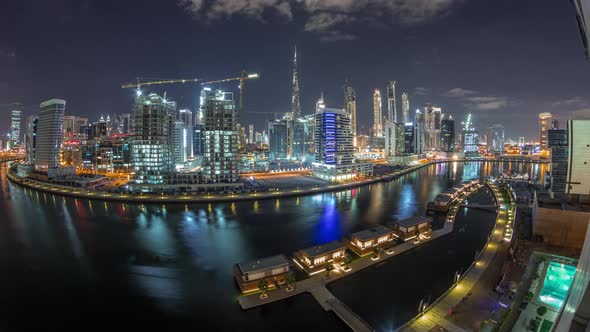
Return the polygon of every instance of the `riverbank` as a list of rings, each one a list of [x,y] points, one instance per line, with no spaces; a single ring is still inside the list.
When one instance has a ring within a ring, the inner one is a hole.
[[[14,172],[12,168],[8,168],[6,174],[8,179],[13,183],[30,189],[52,194],[76,198],[131,203],[175,203],[180,204],[199,203],[229,202],[271,199],[310,195],[320,193],[333,192],[361,187],[374,183],[392,181],[404,175],[434,164],[457,162],[477,162],[481,161],[496,162],[546,163],[542,161],[528,160],[491,160],[483,158],[473,159],[437,160],[411,167],[385,175],[341,184],[329,184],[325,186],[302,189],[297,188],[263,192],[224,195],[214,194],[197,195],[183,194],[176,195],[162,194],[142,194],[112,193],[96,191],[91,191],[70,187],[56,185],[19,177]]]

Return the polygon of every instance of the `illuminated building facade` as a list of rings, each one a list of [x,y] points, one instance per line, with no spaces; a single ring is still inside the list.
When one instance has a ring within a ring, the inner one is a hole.
[[[219,90],[213,92],[209,92],[206,98],[204,110],[205,132],[205,148],[202,165],[203,171],[203,178],[206,183],[217,184],[233,184],[237,183],[239,179],[238,160],[239,155],[237,117],[237,109],[235,105],[232,93]]]
[[[51,99],[40,104],[40,111],[38,115],[36,142],[34,151],[35,168],[43,170],[58,168],[60,164],[60,149],[62,142],[62,138],[63,118],[65,110],[66,101],[59,99]]]
[[[10,139],[14,146],[21,143],[21,134],[22,112],[22,105],[19,103],[15,103],[11,105],[11,124]]]
[[[568,120],[568,145],[569,149],[568,154],[567,181],[566,194],[590,196],[590,120]]]
[[[494,153],[500,154],[504,152],[505,137],[505,133],[504,126],[498,124],[494,124],[488,128],[486,140],[487,146],[488,151]]]
[[[388,112],[387,117],[387,121],[390,123],[396,123],[398,122],[398,118],[396,102],[396,93],[395,89],[396,81],[388,81],[387,84],[387,110]]]
[[[135,99],[132,122],[132,128],[133,138],[132,150],[133,169],[135,173],[135,183],[140,184],[163,184],[165,181],[165,174],[174,171],[174,126],[176,110],[176,103],[168,101],[156,94],[150,94],[146,96],[139,93]]]
[[[554,193],[566,193],[566,186],[568,163],[568,133],[567,129],[548,129],[548,147],[551,151],[551,155],[550,159],[551,163],[550,172],[550,190]]]
[[[546,149],[548,148],[547,141],[547,130],[550,129],[551,124],[553,118],[551,113],[547,112],[543,113],[539,113],[539,128],[540,132],[539,137],[540,145],[541,149]]]
[[[453,152],[455,149],[455,124],[454,120],[451,115],[446,114],[442,116],[441,125],[441,135],[440,150],[444,152]]]
[[[37,140],[38,122],[38,115],[32,115],[27,117],[26,121],[25,130],[26,130],[25,135],[26,162],[33,165],[35,164],[35,156]]]
[[[345,107],[346,111],[350,114],[351,118],[351,129],[353,134],[356,138],[357,129],[356,98],[356,93],[355,89],[351,86],[349,82],[347,81],[344,88],[345,103]]]
[[[381,92],[379,89],[375,89],[373,95],[373,119],[374,117],[373,126],[373,137],[383,137],[383,124],[382,103]]]
[[[408,94],[405,92],[403,92],[401,96],[402,104],[402,122],[404,123],[411,122],[410,118],[409,117],[409,109],[410,111],[409,99]]]

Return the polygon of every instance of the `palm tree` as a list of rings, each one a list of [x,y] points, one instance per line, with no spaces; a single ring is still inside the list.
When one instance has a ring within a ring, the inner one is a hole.
[[[290,273],[286,276],[285,280],[287,285],[287,289],[289,290],[293,290],[295,288],[295,284],[296,280],[293,274],[291,273]]]
[[[380,247],[376,246],[378,247],[376,247],[373,249],[374,255],[373,257],[376,259],[379,258],[381,250]]]
[[[326,263],[325,267],[326,273],[326,277],[329,277],[330,275],[330,271],[334,269],[333,265],[330,263]]]
[[[266,280],[262,280],[258,282],[258,287],[262,292],[260,296],[260,298],[264,298],[267,297],[268,286],[268,282]]]
[[[346,255],[343,260],[345,264],[345,269],[349,270],[348,269],[350,268],[349,264],[350,264],[352,260],[350,256],[351,255]]]

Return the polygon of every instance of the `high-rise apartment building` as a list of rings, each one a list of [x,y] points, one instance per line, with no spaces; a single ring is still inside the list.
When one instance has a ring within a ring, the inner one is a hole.
[[[46,170],[58,168],[60,164],[60,150],[62,142],[63,131],[63,118],[65,110],[66,101],[59,99],[51,99],[40,104],[40,111],[38,115],[37,131],[37,135],[34,153],[35,169]]]
[[[193,156],[198,157],[202,157],[204,153],[205,133],[205,128],[204,124],[200,123],[196,123],[193,128]]]
[[[22,105],[19,103],[13,103],[11,106],[11,124],[10,139],[13,144],[19,144],[21,141],[21,134],[22,112]]]
[[[405,92],[403,92],[401,96],[402,104],[402,117],[403,115],[402,122],[405,123],[413,121],[411,119],[410,121],[409,114],[410,107],[409,102],[409,98],[407,93]]]
[[[288,132],[293,136],[290,140],[291,145],[289,150],[291,159],[294,159],[302,161],[313,161],[315,149],[314,143],[315,125],[315,115],[306,115],[306,116],[289,120],[291,123],[290,128],[292,129]]]
[[[349,82],[347,81],[344,87],[345,107],[346,111],[350,114],[351,120],[351,129],[354,137],[356,136],[357,130],[357,124],[356,97],[356,93],[355,89],[351,86]]]
[[[550,172],[550,190],[554,193],[566,193],[566,184],[568,164],[568,133],[567,129],[556,129],[548,129],[548,147],[551,151],[551,155],[550,159],[551,163]]]
[[[26,160],[27,164],[34,165],[35,163],[35,158],[37,141],[38,121],[38,115],[32,115],[27,117],[25,127],[25,138]]]
[[[268,123],[269,153],[269,160],[277,160],[286,159],[290,158],[290,142],[289,138],[290,130],[290,122],[288,117],[284,117],[281,119],[276,119]]]
[[[323,179],[330,181],[343,181],[372,174],[372,164],[358,163],[354,163],[354,151],[352,131],[350,125],[350,114],[344,110],[322,107],[317,110],[315,117],[315,137],[314,141],[315,161],[312,165],[314,175]]]
[[[176,168],[182,168],[185,162],[188,160],[190,152],[189,150],[189,138],[188,136],[190,131],[187,125],[183,121],[177,120],[174,125],[174,157]],[[191,143],[190,147],[192,147]]]
[[[373,115],[374,119],[373,124],[373,137],[383,137],[383,123],[382,104],[381,91],[375,88],[373,96]]]
[[[455,145],[455,122],[451,115],[447,114],[442,115],[441,123],[440,150],[444,152],[453,152]]]
[[[546,149],[548,148],[547,141],[547,130],[550,129],[553,117],[552,117],[551,113],[547,112],[543,113],[539,113],[539,126],[540,134],[539,138],[540,144],[541,149]]]
[[[248,128],[248,143],[250,144],[254,144],[254,136],[255,134],[254,129],[254,125],[250,124]]]
[[[387,121],[390,123],[397,123],[398,121],[397,109],[396,102],[396,93],[395,89],[396,81],[388,81],[387,84],[387,106],[388,106],[387,110],[388,112],[387,117]]]
[[[415,113],[414,119],[415,135],[415,154],[422,154],[425,150],[425,136],[424,132],[425,122],[424,115],[418,108]]]
[[[566,190],[566,194],[590,195],[590,120],[568,120],[568,160]]]
[[[416,148],[416,128],[413,122],[408,122],[404,124],[404,153],[407,154],[415,154]]]
[[[487,148],[489,152],[496,153],[503,153],[504,149],[505,139],[505,133],[504,126],[498,124],[494,124],[488,128],[486,140],[487,144]]]
[[[65,138],[74,136],[75,130],[74,131],[76,116],[68,115],[70,116],[64,116],[63,119],[63,137]]]
[[[238,161],[239,155],[237,117],[237,112],[232,93],[218,90],[207,94],[204,111],[205,131],[205,148],[202,165],[203,171],[203,178],[206,183],[213,183],[217,184],[230,183],[237,183],[239,179],[239,169]]]
[[[433,150],[439,150],[441,129],[442,109],[438,107],[435,107],[430,104],[426,104],[424,107],[424,123],[425,149],[430,151]]]
[[[131,150],[133,169],[135,173],[135,183],[140,184],[161,184],[165,183],[165,175],[174,171],[175,166],[174,151],[174,133],[176,114],[176,106],[175,102],[168,101],[156,94],[143,95],[138,93],[135,99],[132,121],[132,133],[134,137]]]
[[[186,142],[183,147],[185,151],[184,153],[186,156],[186,160],[194,158],[194,146],[193,148],[194,141],[193,137],[194,133],[193,126],[193,114],[191,110],[187,109],[180,109],[179,112],[179,119],[183,124],[183,131],[186,136]]]

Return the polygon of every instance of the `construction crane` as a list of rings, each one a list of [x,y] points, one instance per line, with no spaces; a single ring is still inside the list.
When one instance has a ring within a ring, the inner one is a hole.
[[[191,79],[179,79],[161,80],[141,78],[136,78],[136,81],[122,84],[121,88],[136,88],[139,90],[141,86],[159,85],[164,84],[187,83],[194,82],[198,82],[202,80],[193,78]]]
[[[239,81],[240,96],[239,103],[239,113],[242,113],[243,107],[243,96],[244,84],[245,80],[257,79],[261,76],[255,73],[249,74],[246,70],[242,70],[239,77],[231,77],[223,79],[210,81],[206,82],[202,82],[201,85],[205,85],[221,83],[229,82],[234,81]]]

